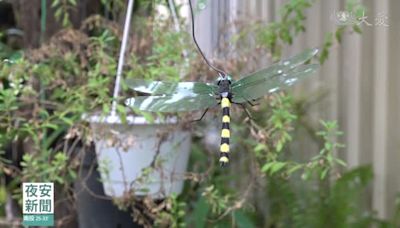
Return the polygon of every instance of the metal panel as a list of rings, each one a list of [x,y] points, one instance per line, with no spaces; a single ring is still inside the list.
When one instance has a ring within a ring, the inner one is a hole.
[[[400,47],[397,42],[400,38],[400,22],[400,15],[396,11],[400,6],[400,1],[388,0],[376,1],[364,0],[367,9],[368,21],[374,25],[363,27],[363,35],[346,33],[340,45],[336,43],[331,49],[329,58],[320,71],[318,76],[297,87],[296,94],[311,94],[315,91],[322,89],[328,91],[327,96],[309,110],[307,116],[318,126],[317,120],[322,119],[332,120],[337,119],[341,128],[346,134],[338,140],[344,143],[348,146],[337,153],[347,161],[350,167],[366,164],[372,164],[375,176],[367,206],[375,209],[380,217],[388,217],[392,214],[395,194],[400,190],[400,180],[397,176],[397,167],[400,160],[400,142],[398,138],[400,126],[398,119],[400,115],[400,80],[397,76],[400,69],[399,59]],[[254,0],[246,1],[232,0],[228,2],[224,0],[217,5],[212,5],[207,13],[203,13],[203,20],[201,25],[203,45],[209,47],[208,55],[217,42],[219,25],[238,17],[256,19],[261,19],[266,21],[279,20],[279,9],[287,1],[281,0]],[[337,27],[330,17],[336,10],[343,9],[345,1],[317,1],[313,7],[307,12],[306,32],[295,39],[293,45],[284,51],[285,56],[291,55],[307,47],[321,46],[326,32],[334,32]],[[294,137],[302,140],[295,143],[298,150],[317,152],[318,150],[312,140],[302,136],[303,131],[298,131],[299,135]],[[377,13],[390,13],[389,27],[382,27],[373,24]],[[225,16],[223,11],[229,11],[231,15]],[[213,40],[209,39],[212,32]],[[213,14],[215,18],[209,19]]]

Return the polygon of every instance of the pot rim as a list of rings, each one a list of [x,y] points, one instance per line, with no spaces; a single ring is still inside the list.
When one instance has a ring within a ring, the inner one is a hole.
[[[124,124],[121,119],[118,115],[114,115],[108,114],[109,115],[93,114],[83,114],[81,119],[88,121],[89,123],[100,124]],[[164,119],[160,119],[158,118],[153,121],[155,122],[149,122],[142,116],[138,116],[128,115],[126,118],[126,124],[131,125],[139,125],[160,124],[177,124],[178,122],[177,118],[175,117],[168,117]]]

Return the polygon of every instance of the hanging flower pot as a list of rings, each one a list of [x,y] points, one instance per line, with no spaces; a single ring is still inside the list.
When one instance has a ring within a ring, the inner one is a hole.
[[[90,122],[93,132],[94,139],[100,174],[103,184],[105,194],[114,197],[121,197],[133,193],[136,195],[150,195],[154,198],[162,198],[173,193],[181,193],[183,186],[183,176],[186,170],[191,143],[191,136],[190,132],[177,123],[176,119],[172,118],[164,120],[157,120],[152,123],[147,122],[144,117],[128,116],[125,121],[121,121],[117,114],[118,101],[121,100],[120,93],[123,68],[128,39],[133,6],[133,0],[129,0],[127,10],[116,75],[111,112],[108,116],[104,117],[94,115],[83,117]]]
[[[191,135],[189,131],[178,124],[175,118],[170,118],[162,121],[158,120],[153,123],[147,122],[144,117],[138,117],[128,116],[127,123],[123,124],[118,116],[110,116],[101,118],[100,116],[90,116],[88,119],[92,127],[100,174],[103,183],[105,194],[112,197],[121,197],[132,192],[136,195],[149,195],[155,198],[163,198],[173,193],[179,194],[183,188],[184,173],[186,172],[191,144]]]

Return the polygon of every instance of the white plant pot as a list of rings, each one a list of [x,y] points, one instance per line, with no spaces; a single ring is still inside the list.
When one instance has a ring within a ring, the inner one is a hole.
[[[115,116],[110,116],[101,118],[98,116],[92,116],[84,119],[89,120],[92,128],[101,178],[103,183],[105,194],[112,197],[122,197],[133,190],[135,194],[139,196],[150,195],[154,198],[163,198],[173,193],[179,194],[182,192],[184,181],[184,174],[187,168],[191,144],[191,135],[189,131],[184,129],[176,124],[176,119],[169,119],[163,122],[147,123],[143,117],[136,117],[128,116],[128,124],[122,124],[119,118]]]

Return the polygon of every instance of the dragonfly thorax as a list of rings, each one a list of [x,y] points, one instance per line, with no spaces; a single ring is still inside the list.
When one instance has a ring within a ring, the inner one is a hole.
[[[218,91],[220,96],[223,97],[230,97],[231,93],[231,87],[232,81],[230,76],[229,75],[221,76],[220,74],[220,76],[217,80],[216,84],[218,85]]]
[[[227,79],[222,79],[224,80],[219,80],[218,83],[218,87],[219,87],[218,91],[221,97],[230,97],[231,91],[231,81]]]

